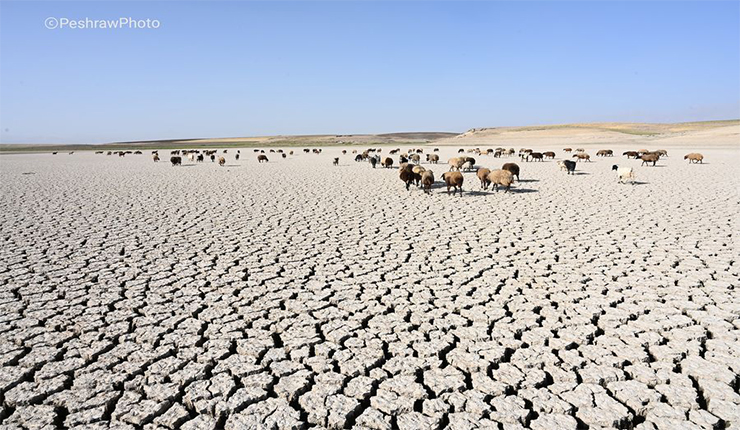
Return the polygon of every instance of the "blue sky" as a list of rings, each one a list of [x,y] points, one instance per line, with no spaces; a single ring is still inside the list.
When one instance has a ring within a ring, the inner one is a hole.
[[[258,1],[76,2],[3,1],[0,5],[0,143],[83,143],[174,138],[221,137],[285,134],[378,133],[400,131],[464,131],[473,127],[607,121],[675,122],[740,118],[740,1],[575,2],[444,2]],[[124,17],[159,20],[158,29],[48,29],[43,25],[47,17],[98,20]]]

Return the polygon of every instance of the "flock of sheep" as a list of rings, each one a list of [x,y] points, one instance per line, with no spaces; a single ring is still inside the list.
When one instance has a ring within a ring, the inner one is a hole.
[[[442,174],[441,179],[445,183],[448,194],[462,193],[462,186],[464,182],[463,171],[476,171],[476,175],[480,182],[482,190],[487,190],[491,185],[496,192],[502,186],[505,192],[509,192],[515,176],[518,182],[520,167],[515,163],[506,163],[499,169],[493,170],[475,166],[475,158],[467,156],[459,156],[448,159],[449,171]],[[435,180],[434,172],[419,165],[423,149],[416,149],[399,155],[399,176],[408,190],[412,184],[422,187],[425,193],[429,193]],[[564,148],[564,152],[571,153],[576,160],[561,160],[557,162],[558,166],[569,174],[575,174],[576,162],[581,160],[590,162],[590,155],[583,149]],[[380,149],[369,149],[355,157],[356,162],[367,160],[375,168],[377,163],[386,168],[392,168],[394,160],[388,156],[381,160]],[[651,163],[653,167],[661,157],[667,157],[667,150],[648,151],[644,150],[624,152],[625,157],[642,159],[642,166]],[[536,152],[531,149],[521,148],[518,154],[522,161],[527,162],[542,161],[547,158],[555,159],[555,152]],[[618,182],[634,184],[636,176],[633,168],[613,165],[611,170],[616,171]],[[495,159],[503,156],[512,157],[516,152],[513,148],[507,149],[503,148],[489,149],[484,152],[478,148],[467,151],[479,155],[494,155]],[[701,163],[704,157],[698,153],[691,153],[683,157],[691,163]],[[426,154],[427,161],[431,164],[437,164],[439,159],[438,154]],[[613,157],[613,150],[598,150],[596,156]],[[401,151],[397,149],[390,151],[391,155]],[[337,166],[339,158],[335,158],[333,163]],[[464,153],[465,149],[460,149],[457,153]]]
[[[464,180],[463,172],[475,171],[482,190],[488,190],[490,186],[496,191],[503,187],[505,193],[510,190],[515,178],[519,181],[520,168],[516,163],[507,162],[499,169],[492,170],[484,167],[476,167],[476,158],[462,155],[448,159],[449,170],[440,176],[450,194],[461,193]],[[399,167],[399,176],[408,190],[412,184],[422,188],[425,193],[430,193],[435,180],[434,172],[420,165],[423,154],[429,164],[438,164],[440,158],[438,154],[439,148],[434,148],[432,153],[424,154],[424,149],[413,149],[403,153],[398,149],[389,150],[390,155],[398,155]],[[217,150],[174,150],[170,152],[172,167],[181,165],[184,157],[195,163],[204,162],[206,157],[222,166],[226,163],[225,155],[229,151],[225,149],[221,155],[217,155]],[[359,153],[357,149],[352,151],[356,162],[369,162],[374,169],[378,165],[385,168],[392,168],[395,162],[392,157],[381,158],[382,149],[371,148]],[[591,162],[590,155],[582,148],[564,148],[563,151],[576,161],[567,159],[557,161],[559,168],[569,174],[574,174],[578,161]],[[651,151],[644,149],[634,151],[626,151],[622,155],[630,158],[643,160],[641,165],[656,165],[660,158],[669,156],[666,150]],[[556,158],[553,151],[536,152],[531,149],[522,148],[517,153],[522,162],[536,162]],[[511,157],[517,154],[514,148],[501,148],[482,150],[475,148],[466,151],[480,156]],[[634,184],[636,176],[633,168],[613,165],[611,170],[616,171],[618,182]],[[683,157],[691,163],[703,163],[703,155],[699,153],[690,153]],[[261,149],[254,149],[259,163],[269,162],[266,151]],[[117,154],[120,158],[130,154],[142,155],[142,151],[108,151],[107,155]],[[596,152],[597,157],[614,157],[614,152],[608,148]],[[270,149],[269,153],[279,154],[283,158],[295,154],[292,150],[287,153],[280,149]],[[322,149],[306,149],[302,151],[308,153],[321,154]],[[159,152],[154,150],[152,156],[154,162],[160,161]],[[239,160],[241,151],[236,149],[235,160]],[[339,156],[333,159],[333,165],[339,165]],[[465,153],[466,149],[459,149],[458,154]],[[342,154],[347,154],[348,150],[342,150]],[[104,154],[103,150],[95,154]]]

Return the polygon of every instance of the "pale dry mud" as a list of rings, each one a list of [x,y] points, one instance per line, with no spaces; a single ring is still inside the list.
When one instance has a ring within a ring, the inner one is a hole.
[[[498,167],[505,161],[518,162],[523,170],[511,193],[481,192],[474,173],[466,173],[463,197],[447,195],[438,181],[430,196],[415,188],[405,191],[396,170],[374,169],[345,155],[337,167],[330,162],[340,151],[329,147],[320,155],[304,153],[258,165],[252,151],[243,149],[238,163],[229,149],[225,168],[211,162],[172,168],[166,160],[155,165],[148,154],[122,158],[89,153],[10,155],[0,157],[0,365],[0,425],[4,428],[288,429],[301,428],[429,429],[517,428],[550,429],[591,428],[687,429],[740,427],[740,301],[738,295],[738,151],[702,149],[708,163],[690,166],[681,158],[687,150],[674,150],[654,168],[618,157],[579,164],[577,175],[568,176],[552,161],[525,164],[517,160],[477,156],[479,166]],[[617,184],[611,164],[635,167],[638,185]],[[442,149],[442,159],[455,155],[451,147]],[[425,165],[440,175],[447,167]]]

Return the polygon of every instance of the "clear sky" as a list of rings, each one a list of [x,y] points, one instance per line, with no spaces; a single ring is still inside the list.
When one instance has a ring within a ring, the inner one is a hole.
[[[127,2],[3,1],[0,5],[0,143],[84,143],[154,139],[292,134],[340,134],[409,131],[464,131],[470,128],[553,123],[611,121],[669,122],[740,118],[740,1],[514,2],[492,1],[464,2],[424,1],[402,2],[302,2],[212,1]],[[46,18],[77,20],[115,20],[125,18],[159,20],[157,29],[46,29]]]

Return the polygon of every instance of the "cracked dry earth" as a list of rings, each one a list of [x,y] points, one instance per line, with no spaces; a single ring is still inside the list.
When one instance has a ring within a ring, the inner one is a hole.
[[[417,189],[407,192],[394,170],[374,169],[341,155],[341,166],[331,166],[339,148],[258,164],[249,148],[236,163],[230,149],[225,168],[209,162],[173,168],[165,161],[155,164],[147,154],[122,158],[88,153],[1,156],[0,238],[0,424],[3,428],[246,429],[357,428],[359,429],[604,428],[681,429],[738,428],[740,425],[740,302],[738,297],[738,201],[737,150],[703,150],[707,164],[688,166],[677,149],[658,168],[641,167],[618,157],[578,164],[579,175],[568,176],[554,162],[522,163],[517,160],[478,156],[478,165],[493,167],[516,160],[523,168],[514,193],[480,192],[474,173],[465,173],[464,197],[446,195],[439,182],[429,197]],[[639,185],[618,185],[611,164],[635,166]],[[455,154],[452,149],[442,149],[442,160]],[[431,166],[438,178],[446,167]]]

